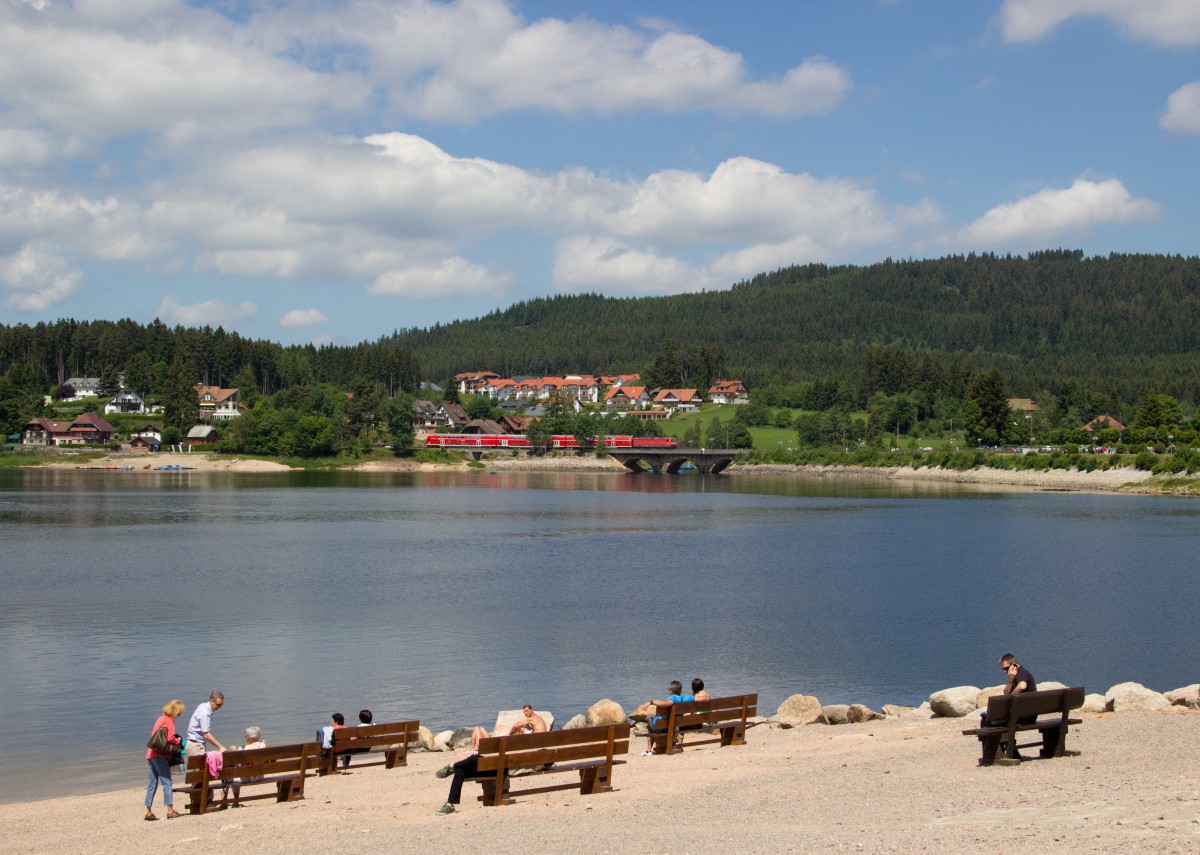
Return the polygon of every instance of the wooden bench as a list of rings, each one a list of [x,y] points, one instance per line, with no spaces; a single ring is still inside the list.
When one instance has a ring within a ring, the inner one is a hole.
[[[977,736],[982,744],[982,755],[978,765],[1016,765],[1022,761],[1016,756],[1017,749],[1040,745],[1042,758],[1078,755],[1079,751],[1067,751],[1065,746],[1069,726],[1081,724],[1081,719],[1069,717],[1070,712],[1082,706],[1085,694],[1083,686],[1063,689],[1055,689],[1009,695],[996,695],[989,698],[985,721],[999,723],[963,730],[964,735]],[[1040,731],[1041,741],[1017,745],[1017,733],[1033,730]],[[1025,724],[1018,723],[1022,718],[1052,714],[1058,716]],[[1003,757],[996,757],[1000,745],[1004,745]]]
[[[465,779],[482,785],[483,793],[479,798],[485,805],[496,806],[509,803],[518,796],[578,788],[582,796],[611,790],[613,766],[626,762],[615,758],[629,753],[630,724],[619,724],[509,736],[491,737],[480,740],[479,747],[478,769],[480,773],[495,773]],[[579,781],[511,790],[512,772],[521,771],[518,780],[552,774],[578,772]]]
[[[185,779],[186,786],[175,791],[190,794],[188,809],[191,814],[202,814],[213,808],[214,793],[237,780],[243,793],[233,799],[234,806],[240,806],[240,802],[274,797],[279,802],[303,799],[305,778],[316,774],[321,761],[322,747],[317,741],[247,750],[231,750],[223,752],[222,771],[215,777],[210,775],[208,765],[201,757],[189,757]],[[256,788],[269,785],[274,791],[245,795],[245,788]]]
[[[702,701],[678,702],[673,704],[665,710],[648,735],[654,753],[674,754],[681,734],[691,731],[719,735],[712,738],[688,742],[697,745],[719,742],[723,746],[744,744],[747,720],[757,714],[757,693],[722,697]]]
[[[382,752],[383,758],[365,762],[356,760],[355,766],[385,765],[388,769],[407,765],[408,745],[417,740],[419,720],[335,728],[332,732],[332,747],[325,754],[319,770],[322,776],[333,773],[338,759],[344,755],[365,753],[374,749]]]

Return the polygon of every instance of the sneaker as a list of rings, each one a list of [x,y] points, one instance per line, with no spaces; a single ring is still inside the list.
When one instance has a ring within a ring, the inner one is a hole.
[[[455,812],[455,806],[449,803],[445,803],[437,812],[438,815],[448,815]]]
[[[440,779],[447,778],[453,774],[453,769],[451,765],[446,765],[435,772],[435,776]]]
[[[653,755],[652,751],[648,750],[646,750],[642,752],[641,756],[646,757],[653,756]]]

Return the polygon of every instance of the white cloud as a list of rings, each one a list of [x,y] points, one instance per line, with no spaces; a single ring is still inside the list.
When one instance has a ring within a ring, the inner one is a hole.
[[[286,57],[265,52],[237,25],[215,13],[172,0],[149,0],[137,3],[84,3],[49,5],[43,13],[27,16],[0,8],[0,103],[21,116],[70,132],[97,139],[151,131],[178,145],[196,138],[307,124],[323,113],[359,107],[368,94],[369,84],[356,75],[312,70]]]
[[[1132,38],[1175,47],[1200,45],[1200,4],[1193,0],[1005,0],[998,17],[1005,39],[1015,42],[1028,42],[1042,39],[1061,23],[1071,18],[1087,16],[1105,18]]]
[[[0,128],[0,167],[25,166],[41,166],[49,160],[55,148],[48,135],[37,129],[25,128]]]
[[[318,309],[314,308],[294,309],[287,312],[277,321],[282,328],[302,328],[328,322],[328,317]]]
[[[600,237],[577,236],[561,240],[557,246],[554,273],[556,287],[563,291],[575,291],[595,289],[613,290],[630,293],[676,293],[700,290],[713,284],[706,273],[681,260],[662,255],[653,249],[638,249],[618,240]]]
[[[282,50],[288,40],[319,54],[329,50],[364,54],[363,73],[389,92],[393,104],[401,111],[440,121],[470,121],[505,111],[534,108],[566,113],[654,110],[671,113],[705,111],[799,117],[828,112],[840,103],[853,86],[847,73],[826,58],[810,57],[775,80],[752,78],[740,54],[681,31],[659,19],[646,19],[637,30],[581,18],[570,21],[554,18],[525,22],[502,0],[443,3],[411,0],[386,6],[354,2],[322,14],[285,8],[261,15],[254,25],[262,39]]]
[[[470,296],[499,293],[512,280],[509,274],[496,273],[462,258],[453,257],[431,266],[416,266],[384,272],[368,286],[367,293],[375,295],[391,295],[431,299],[458,296]]]
[[[1078,179],[1067,189],[1045,189],[1011,203],[997,206],[958,232],[958,238],[961,243],[972,246],[984,246],[1016,242],[1037,243],[1084,231],[1099,225],[1140,221],[1159,217],[1160,207],[1150,200],[1134,198],[1119,180],[1111,179],[1099,182]]]
[[[259,308],[255,303],[247,301],[234,305],[218,299],[213,299],[190,305],[181,304],[173,295],[165,295],[158,306],[157,316],[166,323],[188,326],[231,326],[256,314]]]
[[[1183,85],[1169,96],[1166,110],[1160,118],[1161,127],[1176,134],[1187,135],[1200,134],[1200,80]]]
[[[23,247],[15,253],[6,257],[0,257],[0,280],[9,292],[5,299],[5,306],[17,312],[42,312],[66,299],[74,293],[83,280],[83,272],[73,268],[67,259],[52,246],[30,244]]]

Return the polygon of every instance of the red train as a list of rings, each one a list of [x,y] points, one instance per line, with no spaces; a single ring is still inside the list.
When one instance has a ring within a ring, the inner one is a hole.
[[[527,437],[521,434],[428,434],[425,440],[426,447],[463,448],[471,449],[488,448],[529,448],[531,444]],[[603,437],[604,448],[678,448],[678,440],[674,437],[638,437],[627,435],[612,435]],[[576,437],[569,435],[555,435],[550,437],[549,448],[578,449],[580,444]],[[589,437],[584,448],[594,448],[597,443],[596,437]]]

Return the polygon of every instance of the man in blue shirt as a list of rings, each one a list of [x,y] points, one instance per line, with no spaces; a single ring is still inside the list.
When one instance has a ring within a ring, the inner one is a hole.
[[[212,714],[223,706],[224,698],[223,693],[214,690],[210,695],[209,701],[201,704],[195,709],[189,721],[186,733],[188,757],[197,756],[203,757],[207,749],[207,744],[213,745],[217,751],[225,751],[224,747],[211,733],[211,722]]]

